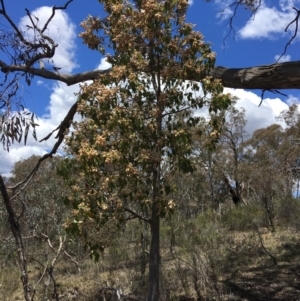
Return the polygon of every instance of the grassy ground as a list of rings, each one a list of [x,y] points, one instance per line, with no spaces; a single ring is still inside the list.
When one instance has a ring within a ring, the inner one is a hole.
[[[264,244],[267,250],[269,250],[276,259],[278,265],[274,265],[272,258],[262,248],[261,253],[244,263],[234,267],[233,273],[229,273],[224,281],[225,286],[227,289],[227,294],[223,300],[266,301],[280,301],[284,300],[295,301],[300,300],[300,241],[299,233],[289,230],[279,230],[275,233],[267,233],[262,235]]]
[[[294,227],[276,228],[276,232],[271,232],[264,228],[259,228],[259,235],[255,229],[244,231],[227,231],[218,229],[217,234],[210,235],[200,242],[195,239],[206,235],[203,231],[195,234],[194,245],[186,247],[175,247],[172,254],[167,246],[167,237],[162,238],[163,247],[162,253],[161,300],[207,300],[232,301],[236,300],[253,301],[293,301],[300,300],[300,232]],[[122,300],[142,300],[146,293],[147,269],[142,273],[138,259],[140,255],[138,246],[133,243],[124,246],[122,239],[111,250],[106,250],[98,263],[93,262],[87,258],[80,260],[80,270],[73,264],[62,261],[58,264],[54,274],[56,278],[60,300],[101,301],[117,300],[117,291],[125,296]],[[19,272],[14,260],[2,264],[0,275],[0,301],[6,301],[23,300]],[[30,276],[34,284],[39,278],[40,272],[34,265],[30,265]],[[42,281],[37,287],[36,300],[43,300],[43,291],[46,284]],[[50,293],[44,300],[53,300]]]

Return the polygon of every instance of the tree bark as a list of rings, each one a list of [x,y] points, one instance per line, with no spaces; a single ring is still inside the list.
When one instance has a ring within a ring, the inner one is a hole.
[[[159,246],[160,224],[160,218],[158,208],[158,204],[155,202],[152,206],[151,230],[151,241],[150,245],[149,266],[149,286],[148,301],[159,301],[159,261],[160,253]]]
[[[261,66],[246,68],[233,68],[215,67],[214,69],[210,70],[208,74],[215,78],[220,79],[224,87],[246,89],[263,89],[268,90],[291,89],[300,89],[300,61],[294,61]]]
[[[155,167],[153,171],[153,183],[151,217],[151,240],[150,244],[149,265],[149,282],[148,301],[159,301],[159,293],[160,255],[160,202],[159,198],[160,194],[160,179],[161,171],[160,162],[157,162]],[[157,119],[159,133],[161,131],[162,121],[161,115]],[[161,158],[161,149],[157,149],[157,153]]]
[[[268,65],[244,68],[228,68],[217,66],[213,69],[201,74],[194,74],[189,76],[189,80],[199,81],[208,75],[212,76],[213,78],[220,79],[224,87],[242,89],[256,89],[269,90],[292,89],[300,89],[300,61],[293,61]],[[25,66],[13,65],[8,65],[0,60],[0,65],[2,73],[15,72],[27,72],[33,75],[47,79],[56,80],[66,83],[68,85],[72,85],[89,80],[95,80],[99,78],[101,74],[109,73],[110,69],[102,70],[94,70],[76,74],[68,74],[60,73],[57,71],[51,71],[43,69],[29,68]]]

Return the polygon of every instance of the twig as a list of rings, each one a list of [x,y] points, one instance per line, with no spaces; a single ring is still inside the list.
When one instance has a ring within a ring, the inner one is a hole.
[[[151,224],[151,219],[147,218],[143,216],[142,216],[135,211],[129,208],[125,207],[124,206],[124,210],[130,213],[135,216],[135,217],[143,220],[150,224]]]
[[[259,107],[260,107],[264,98],[264,95],[266,91],[268,91],[275,94],[279,94],[283,96],[287,97],[287,95],[275,89],[263,89],[262,92],[261,96],[261,100],[258,106]]]
[[[295,38],[297,34],[298,30],[298,23],[300,15],[300,10],[299,10],[294,7],[293,8],[297,13],[297,14],[293,21],[290,22],[285,29],[285,31],[286,33],[288,29],[294,22],[295,24],[295,30],[293,35],[286,45],[284,51],[277,60],[276,63],[278,63],[280,59],[284,56],[286,52],[288,47],[292,42]]]
[[[47,28],[49,24],[53,18],[55,14],[55,11],[58,10],[63,10],[67,9],[67,6],[74,0],[69,0],[64,6],[58,7],[54,6],[52,9],[52,13],[51,15],[45,24],[42,30],[41,29],[42,34]]]
[[[233,12],[228,21],[229,29],[228,33],[226,35],[223,40],[223,46],[225,49],[225,43],[226,39],[230,36],[231,32],[233,32],[233,39],[235,39],[236,32],[233,26],[233,22],[235,17],[236,17],[238,8],[242,5],[246,5],[245,4],[244,0],[237,0],[239,1],[235,1],[230,4],[226,6],[220,11],[220,15],[222,15],[226,10],[227,9],[231,9],[233,6]],[[262,1],[260,0],[259,1],[256,7],[253,6],[251,15],[254,19],[256,13],[260,7]]]
[[[65,250],[64,249],[64,254],[78,267],[78,271],[81,272],[81,270],[79,266],[79,263],[73,259],[69,253]]]
[[[35,289],[39,283],[40,283],[44,276],[46,272],[48,267],[48,263],[47,263],[43,270],[43,272],[41,276],[37,282],[36,282],[34,286],[34,291]]]

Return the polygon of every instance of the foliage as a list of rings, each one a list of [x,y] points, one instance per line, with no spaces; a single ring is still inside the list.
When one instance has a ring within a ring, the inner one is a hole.
[[[9,111],[4,113],[0,115],[1,118],[0,123],[0,141],[5,149],[9,151],[9,147],[16,141],[20,143],[24,138],[24,144],[26,145],[29,132],[30,128],[32,128],[32,135],[35,140],[37,140],[36,130],[36,126],[40,125],[36,121],[37,117],[35,114],[25,110],[21,111],[21,110],[13,114]]]
[[[26,190],[20,191],[14,198],[12,205],[12,209],[18,221],[22,251],[26,259],[23,268],[28,276],[27,280],[29,285],[26,296],[27,300],[33,300],[35,296],[41,299],[45,299],[57,293],[56,280],[53,274],[57,263],[63,258],[72,260],[74,265],[76,262],[69,253],[68,241],[63,226],[64,220],[69,214],[69,210],[67,210],[61,200],[63,195],[67,193],[66,189],[62,184],[61,178],[57,176],[56,169],[62,158],[55,157],[50,160],[42,163],[34,179],[27,185]],[[3,202],[0,209],[3,225],[1,228],[1,241],[4,241],[0,248],[1,255],[5,258],[4,262],[10,262],[20,250],[16,250],[14,238],[8,229],[10,225],[6,222],[7,217],[3,210]],[[13,170],[13,176],[6,181],[10,184],[17,184],[31,169],[39,157],[33,156],[28,159],[16,163]],[[30,274],[27,269],[29,265],[39,274]]]
[[[206,105],[214,112],[227,107],[230,102],[229,95],[222,95],[222,87],[218,81],[208,78],[203,81],[203,94],[199,93],[200,87],[198,83],[184,81],[190,73],[199,73],[213,66],[214,56],[200,33],[193,31],[191,24],[185,23],[187,1],[173,1],[159,2],[155,1],[119,2],[113,5],[104,1],[105,8],[109,16],[102,20],[90,17],[81,25],[86,29],[81,35],[90,48],[104,48],[104,38],[98,34],[102,29],[110,39],[109,45],[114,48],[115,54],[107,59],[113,66],[109,75],[103,75],[95,82],[82,88],[82,95],[78,110],[85,118],[82,122],[74,124],[75,130],[67,141],[68,151],[72,154],[72,158],[65,161],[65,175],[69,176],[68,182],[73,192],[69,197],[75,208],[74,213],[75,223],[84,225],[94,220],[98,224],[102,224],[112,217],[122,222],[125,218],[126,208],[129,204],[135,209],[148,213],[155,202],[161,217],[175,204],[167,197],[171,188],[169,183],[163,180],[162,165],[168,166],[166,173],[174,168],[186,172],[192,172],[194,168],[191,160],[192,128],[198,124],[199,119],[190,114],[190,110],[200,108]],[[149,69],[150,75],[143,74],[145,67]]]
[[[22,230],[24,235],[31,235],[33,230],[38,232],[47,234],[51,237],[51,232],[62,233],[63,231],[62,227],[64,219],[66,216],[61,198],[66,194],[66,190],[62,183],[61,179],[56,175],[56,169],[62,158],[56,157],[48,161],[43,163],[34,179],[29,183],[25,190],[17,196],[16,209],[22,217]],[[10,182],[17,183],[23,179],[25,175],[29,172],[39,157],[33,156],[27,159],[16,163],[13,170],[13,175],[10,179]]]

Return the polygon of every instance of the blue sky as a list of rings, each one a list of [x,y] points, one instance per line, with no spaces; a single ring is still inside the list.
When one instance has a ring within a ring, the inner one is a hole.
[[[232,33],[225,41],[224,48],[224,37],[229,33],[228,20],[232,13],[231,9],[225,9],[221,15],[221,10],[234,0],[213,0],[208,3],[204,0],[193,0],[188,13],[188,21],[196,25],[195,29],[202,32],[206,41],[210,41],[212,49],[217,53],[217,65],[228,67],[243,67],[261,65],[274,63],[277,56],[281,55],[285,45],[293,34],[294,26],[285,34],[284,29],[295,17],[293,6],[300,8],[300,0],[281,0],[277,1],[265,0],[254,18],[243,8],[239,9],[233,23],[235,31],[235,38]],[[65,11],[58,11],[49,28],[48,34],[59,44],[54,61],[55,65],[62,68],[61,71],[65,73],[76,73],[98,68],[106,68],[107,64],[100,54],[87,48],[78,36],[81,31],[80,23],[89,15],[104,16],[98,0],[74,0]],[[29,88],[25,83],[23,97],[27,107],[38,114],[40,127],[36,130],[39,140],[45,136],[60,124],[68,109],[75,101],[74,93],[79,91],[78,85],[69,87],[61,83],[50,81],[36,77]],[[299,102],[300,94],[298,90],[283,91],[288,97],[267,93],[261,107],[257,107],[260,101],[261,91],[229,90],[240,99],[236,105],[245,107],[247,113],[248,125],[247,129],[250,133],[258,128],[267,126],[275,122],[275,118],[283,109],[287,109],[287,104]],[[26,0],[22,1],[12,0],[6,0],[6,11],[20,28],[25,28],[28,23],[25,11],[25,7],[40,19],[41,25],[49,16],[53,5],[61,6],[65,4],[66,0]],[[27,146],[20,144],[14,144],[8,153],[1,148],[0,163],[0,173],[8,175],[14,162],[34,154],[41,155],[55,144],[53,139],[41,144],[30,139]],[[290,46],[283,60],[287,61],[300,59],[298,36],[296,41]],[[2,19],[0,25],[5,25]],[[0,53],[0,59],[5,59]]]

